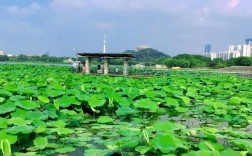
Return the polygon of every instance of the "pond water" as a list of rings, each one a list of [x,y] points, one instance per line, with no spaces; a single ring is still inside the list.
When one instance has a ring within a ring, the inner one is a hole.
[[[213,127],[218,129],[221,130],[226,127],[230,127],[228,124],[228,122],[215,122],[211,119],[209,118],[202,120],[195,118],[191,118],[193,117],[183,119],[183,115],[182,115],[175,117],[170,117],[167,115],[161,115],[158,120],[161,121],[173,121],[178,124],[184,125],[190,128],[197,128],[203,126]],[[92,135],[92,138],[96,138],[86,142],[88,143],[89,147],[93,147],[99,149],[106,149],[106,147],[105,146],[101,144],[96,142],[97,140],[101,140],[105,139],[100,136],[96,135]],[[78,156],[83,155],[83,154],[88,147],[86,146],[84,147],[76,148],[76,150],[72,152],[70,152],[66,154],[54,154],[54,156]],[[251,133],[252,133],[252,123],[245,128],[234,128],[232,129],[239,131],[237,130],[245,131]],[[217,142],[222,144],[226,147],[231,147],[232,145],[228,143],[228,142],[226,139],[218,138]],[[117,131],[116,126],[114,130],[115,131]],[[113,156],[117,155],[118,154],[113,154]]]

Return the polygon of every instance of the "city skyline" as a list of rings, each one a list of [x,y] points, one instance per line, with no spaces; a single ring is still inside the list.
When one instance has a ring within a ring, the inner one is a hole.
[[[21,54],[19,53],[30,54],[36,51],[36,54],[42,54],[48,52],[53,56],[75,56],[73,48],[77,48],[79,52],[102,52],[103,48],[103,35],[106,34],[106,51],[111,52],[122,52],[126,50],[135,50],[138,45],[149,45],[153,48],[172,56],[182,53],[188,53],[193,54],[203,52],[205,43],[211,44],[213,51],[217,52],[226,50],[229,45],[244,43],[244,39],[252,35],[251,29],[252,25],[251,19],[252,15],[252,3],[248,0],[225,0],[221,1],[215,0],[208,1],[192,0],[159,0],[155,1],[147,0],[77,0],[45,0],[41,1],[31,0],[22,1],[16,0],[10,1],[1,1],[0,4],[1,13],[0,18],[0,50],[10,53]]]

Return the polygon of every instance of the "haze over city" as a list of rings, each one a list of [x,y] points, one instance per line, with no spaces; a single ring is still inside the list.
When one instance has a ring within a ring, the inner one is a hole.
[[[252,36],[252,4],[251,0],[165,0],[66,0],[27,0],[23,1],[17,0],[0,1],[0,7],[1,11],[0,18],[0,50],[7,52],[18,54],[43,54],[47,52],[51,55],[56,56],[74,56],[73,48],[77,48],[77,52],[102,52],[103,42],[103,35],[106,34],[107,48],[106,52],[122,52],[126,50],[135,50],[138,45],[149,45],[153,48],[172,56],[181,53],[191,53],[191,54],[203,52],[205,44],[212,44],[212,50],[217,52],[226,50],[230,44],[243,44],[245,39]]]

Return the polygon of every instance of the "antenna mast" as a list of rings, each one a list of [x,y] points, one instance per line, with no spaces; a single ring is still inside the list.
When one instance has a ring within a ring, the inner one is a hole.
[[[103,47],[103,53],[107,52],[106,51],[106,41],[105,34],[104,34]]]

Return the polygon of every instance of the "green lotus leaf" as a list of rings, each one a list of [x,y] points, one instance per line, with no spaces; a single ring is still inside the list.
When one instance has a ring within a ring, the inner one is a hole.
[[[116,112],[116,113],[118,116],[123,115],[129,115],[137,113],[138,111],[135,110],[131,108],[127,107],[123,107],[119,108]]]
[[[210,113],[214,113],[215,111],[215,109],[213,107],[209,106],[202,106],[202,108],[201,106],[199,110],[201,110],[199,111]]]
[[[181,130],[186,129],[186,126],[175,123],[173,123],[169,121],[162,121],[158,122],[153,125],[153,129],[160,131],[170,131]]]
[[[149,98],[154,98],[156,95],[155,91],[150,91],[150,90],[146,92],[145,93],[146,97]]]
[[[34,109],[39,107],[39,106],[36,102],[28,100],[22,100],[20,101],[16,101],[15,104],[20,107],[24,109],[29,110]]]
[[[34,141],[33,142],[36,148],[41,149],[43,149],[47,147],[48,143],[48,138],[46,137],[36,137]]]
[[[218,143],[214,143],[210,141],[206,141],[208,140],[204,141],[200,141],[199,145],[199,149],[202,150],[207,150],[216,151],[220,151],[224,150],[224,146],[223,145]]]
[[[16,101],[25,100],[25,96],[16,95],[9,98],[10,101],[14,101],[15,102]]]
[[[241,151],[236,151],[229,149],[226,150],[221,152],[221,156],[244,156],[244,153],[243,155]],[[245,153],[245,155],[246,155],[246,154]]]
[[[98,123],[113,123],[113,119],[108,116],[100,116],[97,120]]]
[[[192,151],[185,154],[182,155],[184,156],[223,156],[217,151],[204,150],[201,150],[197,151]]]
[[[8,120],[9,125],[10,124],[17,125],[27,125],[31,124],[31,121],[29,120],[24,120],[23,118],[17,117],[12,117],[12,118]]]
[[[75,97],[80,101],[88,101],[88,100],[90,96],[86,94],[75,94]]]
[[[133,100],[134,99],[139,96],[139,93],[141,93],[137,90],[133,90],[135,91],[131,91],[127,93],[127,96],[131,99]]]
[[[215,114],[218,115],[226,115],[227,113],[227,111],[223,109],[215,109]]]
[[[64,86],[61,85],[56,82],[53,83],[49,86],[53,89],[58,90],[65,90]]]
[[[153,148],[157,150],[158,149],[163,153],[169,153],[173,151],[174,151],[179,148],[183,149],[187,149],[186,145],[185,147],[185,142],[184,142],[178,138],[179,137],[174,135],[176,134],[170,133],[166,133],[164,134],[160,134],[156,136],[151,140],[151,144]]]
[[[242,97],[241,100],[241,102],[246,104],[249,105],[247,104],[252,104],[252,103],[251,99],[244,97]]]
[[[45,110],[44,113],[49,117],[53,119],[57,118],[58,116],[56,112],[57,111],[53,111]]]
[[[46,123],[45,122],[38,119],[34,119],[33,121],[32,119],[32,125],[34,125],[36,127],[42,126],[46,126]]]
[[[17,136],[16,135],[6,134],[5,132],[1,131],[0,132],[0,140],[4,140],[7,139],[8,140],[10,144],[12,144],[16,143],[17,139]]]
[[[9,85],[4,86],[4,89],[13,93],[17,92],[18,89],[17,86],[16,86],[12,84],[7,84]]]
[[[37,152],[27,152],[23,153],[19,152],[15,152],[15,156],[33,156],[37,155]]]
[[[60,135],[73,134],[74,132],[74,130],[67,128],[60,127],[55,129],[59,136]]]
[[[80,94],[80,91],[76,89],[71,89],[67,90],[65,94],[68,95],[76,95]]]
[[[189,98],[185,96],[178,96],[178,98],[180,98],[184,104],[190,104],[190,98]]]
[[[104,99],[100,100],[94,95],[92,95],[88,101],[89,106],[95,108],[95,107],[99,107],[104,105],[106,101]]]
[[[104,91],[106,95],[106,97],[110,98],[114,98],[113,99],[118,97],[118,94],[114,91],[112,90],[114,89],[108,88],[110,89],[106,88]]]
[[[129,137],[123,137],[117,140],[116,139],[116,144],[124,148],[132,148],[136,147],[139,143],[140,140],[134,136],[130,137],[132,136],[127,136]]]
[[[0,97],[0,103],[2,103],[5,99],[6,98]]]
[[[62,112],[60,113],[64,113],[71,116],[77,115],[77,113],[75,111],[71,110],[64,109],[60,111]]]
[[[197,92],[195,88],[189,87],[187,90],[186,96],[193,97],[194,99],[197,95]]]
[[[0,114],[3,114],[15,111],[16,110],[16,106],[15,103],[8,101],[5,103],[0,105]]]
[[[45,103],[49,103],[50,101],[47,97],[43,96],[38,96],[38,99],[41,101]]]
[[[137,146],[135,149],[136,151],[143,155],[148,152],[151,148],[152,147],[142,146]]]
[[[184,95],[182,91],[176,90],[171,92],[175,95],[173,96],[183,96]]]
[[[47,92],[45,92],[45,96],[50,97],[57,97],[63,94],[64,92],[61,90],[50,90]]]
[[[121,107],[129,107],[130,105],[130,103],[128,99],[126,98],[120,97],[116,99],[116,100]]]
[[[190,109],[183,107],[176,107],[175,110],[180,113],[184,113],[188,111]]]
[[[138,136],[142,134],[141,130],[138,128],[124,128],[119,131],[122,136]]]
[[[10,92],[6,90],[0,90],[0,95],[1,97],[5,97],[5,98],[13,96],[14,95]]]
[[[153,111],[153,112],[157,111],[159,107],[158,107],[157,103],[152,101],[149,99],[142,99],[138,100],[132,104],[137,108],[146,109],[146,110]]]
[[[19,87],[18,90],[19,93],[22,94],[30,96],[36,95],[37,93],[37,91],[31,88],[27,87]]]
[[[248,148],[252,148],[252,143],[250,139],[241,139],[237,138],[235,139],[230,142],[240,148],[244,149]]]
[[[0,129],[4,129],[7,128],[8,124],[8,119],[4,118],[1,118],[0,116]]]
[[[166,100],[166,104],[164,105],[171,106],[179,106],[179,104],[178,100],[170,97],[166,97],[165,100]]]
[[[119,134],[115,132],[98,132],[97,135],[100,136],[108,138],[119,136]]]
[[[46,127],[42,126],[38,127],[35,129],[36,134],[37,133],[42,133],[46,131]]]
[[[27,118],[27,113],[28,115],[29,111],[17,108],[16,111],[11,113],[11,116],[14,117],[19,117],[25,119]]]
[[[87,156],[104,156],[108,155],[110,151],[105,149],[104,150],[100,149],[94,149],[90,148],[92,149],[88,149],[84,151],[84,155]]]
[[[47,115],[42,112],[36,111],[31,112],[27,113],[26,118],[26,119],[35,120],[45,120],[49,117]]]
[[[61,107],[66,108],[70,106],[72,104],[80,105],[80,102],[76,100],[77,99],[73,96],[63,96],[60,98],[56,99],[56,101],[59,105]]]
[[[64,121],[60,120],[56,121],[47,122],[47,126],[50,127],[65,127],[67,125]]]
[[[57,148],[55,151],[55,152],[63,154],[66,153],[72,152],[76,150],[77,149],[71,146],[65,146],[67,147]]]
[[[27,125],[17,125],[19,126],[14,126],[10,128],[7,129],[7,132],[11,134],[18,134],[19,133],[28,134],[32,132],[34,132],[32,131],[36,128],[35,127]]]
[[[240,97],[233,96],[235,97],[231,97],[229,101],[230,104],[237,105],[241,103],[242,101]]]

